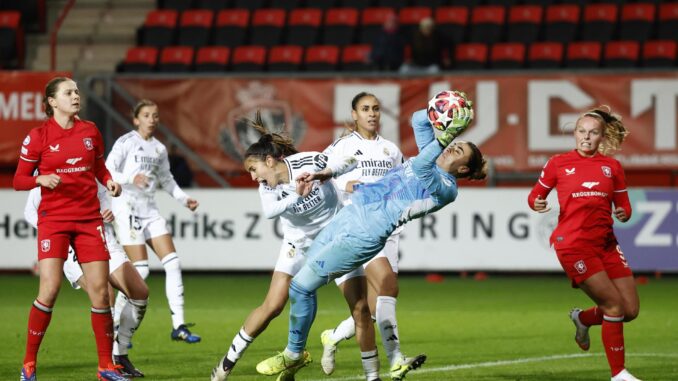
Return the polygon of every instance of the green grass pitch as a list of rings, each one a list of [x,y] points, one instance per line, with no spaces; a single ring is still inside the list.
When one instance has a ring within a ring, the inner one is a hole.
[[[450,275],[440,283],[427,283],[422,276],[403,276],[400,282],[401,292],[398,302],[399,326],[403,352],[407,354],[427,353],[429,359],[422,368],[409,374],[407,380],[519,380],[523,381],[588,380],[610,380],[600,340],[600,327],[592,328],[591,352],[581,352],[573,341],[574,328],[567,315],[572,306],[587,307],[591,304],[582,292],[571,289],[565,276],[491,276],[484,282]],[[146,380],[208,380],[211,369],[223,354],[248,313],[263,300],[270,277],[251,275],[185,275],[186,319],[197,324],[193,330],[204,338],[201,343],[191,345],[170,340],[170,318],[164,291],[164,274],[154,272],[149,279],[151,298],[145,320],[134,338],[130,357],[146,375]],[[678,380],[678,277],[663,277],[639,286],[641,313],[637,320],[625,326],[627,365],[631,372],[644,380]],[[51,324],[40,351],[38,374],[40,381],[95,380],[96,357],[94,340],[89,320],[89,306],[86,295],[63,284]],[[37,291],[38,279],[30,276],[2,275],[0,279],[1,300],[0,309],[0,344],[0,380],[17,380],[23,355],[28,311]],[[318,315],[311,332],[308,347],[315,361],[297,375],[297,380],[363,380],[359,352],[354,341],[342,343],[337,354],[337,369],[332,376],[325,376],[320,369],[320,332],[335,325],[347,316],[347,308],[335,286],[331,285],[320,290]],[[251,346],[231,375],[232,380],[275,380],[257,374],[254,368],[257,362],[283,349],[286,343],[287,309]],[[381,348],[382,372],[387,370],[385,357]]]

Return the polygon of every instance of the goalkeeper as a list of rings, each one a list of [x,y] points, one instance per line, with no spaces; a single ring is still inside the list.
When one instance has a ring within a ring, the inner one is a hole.
[[[262,374],[273,375],[294,367],[303,360],[302,355],[317,308],[316,290],[336,278],[360,266],[382,250],[387,239],[396,228],[411,220],[437,211],[457,198],[457,178],[482,179],[486,176],[486,163],[480,151],[472,142],[451,142],[467,128],[473,118],[473,111],[469,101],[468,106],[454,110],[453,119],[447,129],[436,138],[425,109],[415,112],[411,119],[419,154],[387,173],[385,177],[373,183],[357,185],[352,196],[352,204],[345,206],[320,233],[308,250],[306,263],[292,280],[289,292],[291,305],[288,344],[283,352],[258,364],[257,371]],[[379,363],[375,341],[375,334],[367,302],[363,299],[347,301],[356,325],[356,338],[360,347],[366,381],[379,380]],[[297,179],[305,181],[328,180],[319,173],[311,174],[305,173]]]

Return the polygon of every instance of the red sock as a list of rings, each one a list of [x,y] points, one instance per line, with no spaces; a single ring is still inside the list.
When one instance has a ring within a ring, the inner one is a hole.
[[[25,355],[23,363],[36,362],[39,349],[43,338],[49,325],[52,315],[52,308],[41,303],[36,299],[33,303],[29,314],[28,325],[28,329],[26,349]]]
[[[601,325],[603,320],[603,312],[596,306],[580,312],[579,317],[580,322],[586,326]]]
[[[99,368],[107,368],[112,361],[113,335],[113,322],[110,310],[110,308],[102,309],[91,307],[91,320],[96,342],[99,361]]]
[[[609,316],[605,315],[602,324],[602,341],[605,349],[606,355],[611,371],[613,377],[625,368],[625,354],[623,330],[623,316]]]

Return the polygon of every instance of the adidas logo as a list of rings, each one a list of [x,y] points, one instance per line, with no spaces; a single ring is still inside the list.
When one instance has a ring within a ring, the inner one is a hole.
[[[136,151],[144,151],[143,148],[144,147],[139,146],[138,150]]]
[[[285,191],[284,190],[281,194],[282,197],[284,198],[288,196],[288,193]]]
[[[398,341],[398,337],[394,334],[392,334],[392,335],[388,337],[386,341]]]
[[[315,261],[316,264],[320,266],[320,268],[324,268],[325,261]]]
[[[357,150],[354,154],[354,156],[363,155],[362,151],[361,150]]]

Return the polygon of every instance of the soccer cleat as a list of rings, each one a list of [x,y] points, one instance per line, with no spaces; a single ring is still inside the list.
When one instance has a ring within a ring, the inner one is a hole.
[[[113,358],[115,366],[116,365],[122,366],[119,370],[122,375],[128,377],[144,377],[143,372],[136,368],[129,359],[128,355],[114,355]]]
[[[192,333],[188,328],[186,324],[182,324],[177,328],[172,330],[171,336],[172,340],[179,341],[183,341],[187,343],[197,343],[201,341],[201,337]]]
[[[610,381],[642,381],[631,374],[625,369],[624,369],[616,375],[610,379],[612,380]]]
[[[107,368],[99,368],[97,375],[98,380],[105,381],[131,381],[122,375],[120,371],[123,367],[120,365],[109,364]]]
[[[576,327],[575,340],[578,345],[582,350],[587,351],[589,350],[590,346],[589,327],[585,326],[579,319],[579,314],[583,311],[579,308],[575,308],[570,311],[570,317]]]
[[[24,364],[21,371],[20,381],[37,381],[37,376],[35,366],[35,362],[29,362],[25,364]]]
[[[309,352],[305,351],[303,355],[304,361],[299,365],[285,370],[280,373],[276,381],[295,381],[295,375],[301,368],[306,366],[312,362]]]
[[[289,358],[282,352],[258,363],[256,367],[257,372],[264,375],[274,375],[282,372],[286,370],[291,370],[298,369],[306,365],[312,361],[309,352],[305,351],[299,359],[295,360]]]
[[[402,357],[398,360],[396,360],[395,364],[391,367],[390,372],[391,380],[395,381],[399,381],[404,379],[407,373],[412,370],[421,367],[427,359],[426,355],[422,354],[414,357]]]
[[[226,354],[213,369],[211,375],[211,381],[225,381],[230,374],[232,370],[232,368],[224,368],[224,362],[226,359]]]
[[[326,375],[331,375],[335,368],[335,356],[337,349],[336,342],[332,342],[331,335],[334,330],[330,329],[322,332],[321,337],[321,342],[323,346],[323,353],[321,359],[321,367],[323,371]]]

